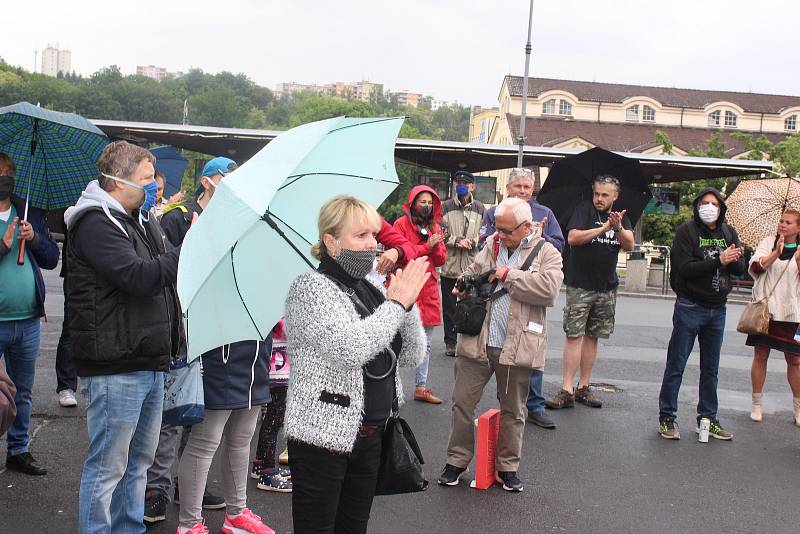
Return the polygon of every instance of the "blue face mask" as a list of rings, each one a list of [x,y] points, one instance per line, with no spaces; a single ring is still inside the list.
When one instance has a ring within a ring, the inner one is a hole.
[[[158,184],[155,179],[144,186],[135,183],[121,178],[103,173],[100,173],[105,177],[143,191],[144,191],[145,195],[143,202],[140,208],[143,211],[148,212],[155,204],[158,188]]]
[[[156,201],[158,189],[158,185],[156,180],[151,181],[144,188],[145,197],[142,206],[139,208],[143,211],[148,212],[154,207]]]
[[[463,184],[458,184],[456,187],[456,193],[458,197],[465,197],[469,194],[469,190],[467,185]]]

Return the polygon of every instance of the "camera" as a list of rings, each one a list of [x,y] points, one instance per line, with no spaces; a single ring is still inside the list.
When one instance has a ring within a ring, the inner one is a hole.
[[[464,293],[471,297],[478,297],[484,299],[488,298],[491,294],[493,283],[489,281],[489,277],[496,272],[491,270],[479,275],[465,275],[457,280],[455,286],[458,291]]]

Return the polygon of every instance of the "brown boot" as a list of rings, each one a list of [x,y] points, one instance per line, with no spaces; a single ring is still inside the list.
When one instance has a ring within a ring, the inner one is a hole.
[[[423,402],[427,402],[433,404],[440,404],[444,401],[434,395],[430,389],[420,386],[416,386],[414,394],[414,400]]]
[[[570,408],[574,407],[575,398],[574,394],[562,389],[553,399],[547,400],[545,402],[546,407],[551,409],[555,409]]]
[[[581,388],[577,388],[575,392],[575,400],[587,406],[595,408],[601,408],[603,403],[599,399],[595,397],[591,391],[588,385]]]

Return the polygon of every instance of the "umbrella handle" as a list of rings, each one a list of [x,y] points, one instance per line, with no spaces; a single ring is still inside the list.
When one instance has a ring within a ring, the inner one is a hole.
[[[19,244],[19,252],[17,260],[17,265],[24,265],[25,261],[25,248],[26,242],[25,240],[21,240]]]

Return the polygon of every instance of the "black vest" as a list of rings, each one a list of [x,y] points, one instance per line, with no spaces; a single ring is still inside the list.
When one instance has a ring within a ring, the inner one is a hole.
[[[68,312],[73,358],[79,376],[111,375],[137,371],[168,371],[170,358],[177,352],[179,315],[176,292],[173,286],[166,287],[156,296],[139,297],[125,293],[98,274],[75,250],[74,246],[78,228],[87,220],[85,213],[70,230],[70,240],[66,256],[68,264]],[[154,217],[145,223],[146,231],[132,218],[114,213],[115,219],[121,223],[137,255],[148,260],[165,253],[165,237]],[[97,224],[113,224],[103,213],[104,222],[92,217]]]

